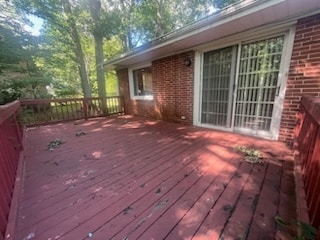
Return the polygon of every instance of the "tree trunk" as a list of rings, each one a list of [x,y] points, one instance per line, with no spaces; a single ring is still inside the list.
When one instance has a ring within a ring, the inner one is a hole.
[[[160,37],[164,35],[165,33],[164,19],[164,4],[162,0],[156,0],[157,7],[156,24],[157,22],[156,31],[156,37]]]
[[[130,0],[128,1],[124,0],[120,0],[119,2],[121,6],[122,14],[122,25],[121,27],[123,32],[120,34],[120,38],[122,42],[123,50],[125,52],[130,50],[136,46],[133,42],[132,33],[132,17],[135,7],[135,0]]]
[[[91,98],[91,90],[87,73],[86,66],[84,59],[84,54],[83,54],[81,45],[79,40],[79,44],[77,44],[76,49],[77,63],[78,61],[79,67],[79,72],[81,80],[81,84],[83,92],[85,98]]]
[[[100,67],[97,67],[96,70],[97,74],[98,90],[99,97],[101,97],[105,98],[106,96],[106,88],[105,75],[104,70],[101,64],[102,64],[104,60],[103,47],[103,39],[100,37],[94,37],[95,47],[95,52],[96,66],[100,65]]]
[[[101,33],[102,32],[103,32],[101,28],[101,20],[100,16],[101,12],[101,4],[100,0],[90,0],[90,13],[94,23],[94,28],[92,32],[94,37],[95,49],[96,71],[97,80],[98,86],[98,94],[101,99],[102,97],[102,105],[101,107],[104,114],[108,113],[107,112],[106,99],[105,101],[106,95],[106,86],[104,70],[101,64],[102,64],[104,60],[103,47],[103,37]]]
[[[74,17],[72,13],[71,7],[69,1],[70,0],[64,0],[63,3],[65,13],[67,16],[67,21],[70,28],[70,33],[74,43],[74,47],[73,49],[76,56],[77,61],[79,69],[79,71],[83,93],[85,98],[91,98],[91,89],[89,83],[84,56],[82,48],[79,34],[76,25]]]

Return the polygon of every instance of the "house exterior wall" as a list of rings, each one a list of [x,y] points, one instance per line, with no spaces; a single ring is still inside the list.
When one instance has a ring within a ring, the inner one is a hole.
[[[290,143],[291,145],[293,138],[293,132],[296,125],[297,115],[300,105],[301,98],[303,95],[320,96],[320,14],[318,14],[313,16],[302,19],[297,22],[296,32],[288,77],[281,121],[279,136],[279,140]]]
[[[192,125],[193,109],[193,89],[194,69],[193,64],[190,66],[184,66],[184,60],[188,58],[194,61],[194,53],[192,52],[185,53],[174,55],[153,61],[152,64],[152,68],[153,100],[134,100],[130,98],[128,75],[128,69],[124,69],[117,72],[120,90],[120,94],[124,96],[125,100],[125,109],[127,114],[137,115],[146,117],[150,117],[169,121],[183,123],[188,125]]]
[[[188,124],[192,124],[193,112],[194,66],[188,67],[184,65],[184,61],[188,56],[194,63],[194,52],[188,52],[163,58],[152,62],[153,85],[154,93],[154,100],[130,100],[128,76],[128,70],[126,69],[117,72],[120,85],[120,92],[125,98],[125,107],[128,114],[150,117],[170,121]],[[300,106],[300,100],[303,95],[320,96],[320,14],[309,17],[299,20],[296,27],[296,32],[290,65],[282,114],[279,133],[279,141],[287,142],[288,144],[292,144],[294,131]],[[180,118],[184,116],[185,120]]]

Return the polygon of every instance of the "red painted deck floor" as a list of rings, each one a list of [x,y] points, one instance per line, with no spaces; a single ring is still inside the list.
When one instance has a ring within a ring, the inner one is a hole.
[[[16,240],[39,239],[65,239],[70,240],[93,239],[171,239],[175,240],[182,239],[273,239],[276,228],[274,217],[279,215],[286,219],[295,218],[295,199],[292,154],[284,144],[235,134],[128,116],[90,120],[79,124],[69,123],[28,129],[23,186],[20,198],[19,214],[16,233]],[[237,144],[254,146],[264,153],[263,164],[252,165],[244,161],[242,155],[235,152],[233,147]],[[52,151],[48,151],[47,144],[57,138],[62,139],[66,142]]]

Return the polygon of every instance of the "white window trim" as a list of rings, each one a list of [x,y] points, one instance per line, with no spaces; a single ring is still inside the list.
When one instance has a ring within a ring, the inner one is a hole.
[[[129,84],[130,98],[133,100],[152,100],[154,99],[153,95],[151,96],[136,96],[134,92],[134,84],[133,71],[136,70],[147,67],[151,67],[153,65],[150,63],[146,63],[142,64],[133,66],[128,69]]]

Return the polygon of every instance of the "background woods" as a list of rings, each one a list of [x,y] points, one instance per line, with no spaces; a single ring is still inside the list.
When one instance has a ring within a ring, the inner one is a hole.
[[[116,76],[112,71],[106,73],[101,65],[104,61],[149,41],[176,30],[208,15],[219,9],[237,1],[234,0],[221,1],[199,0],[155,0],[151,1],[143,0],[43,0],[0,0],[0,105],[21,98],[76,97],[82,96],[87,97],[97,96],[102,97],[117,95],[118,91]],[[41,33],[35,36],[26,30],[27,26],[32,27],[34,21],[41,22]],[[35,19],[32,23],[31,18]]]

